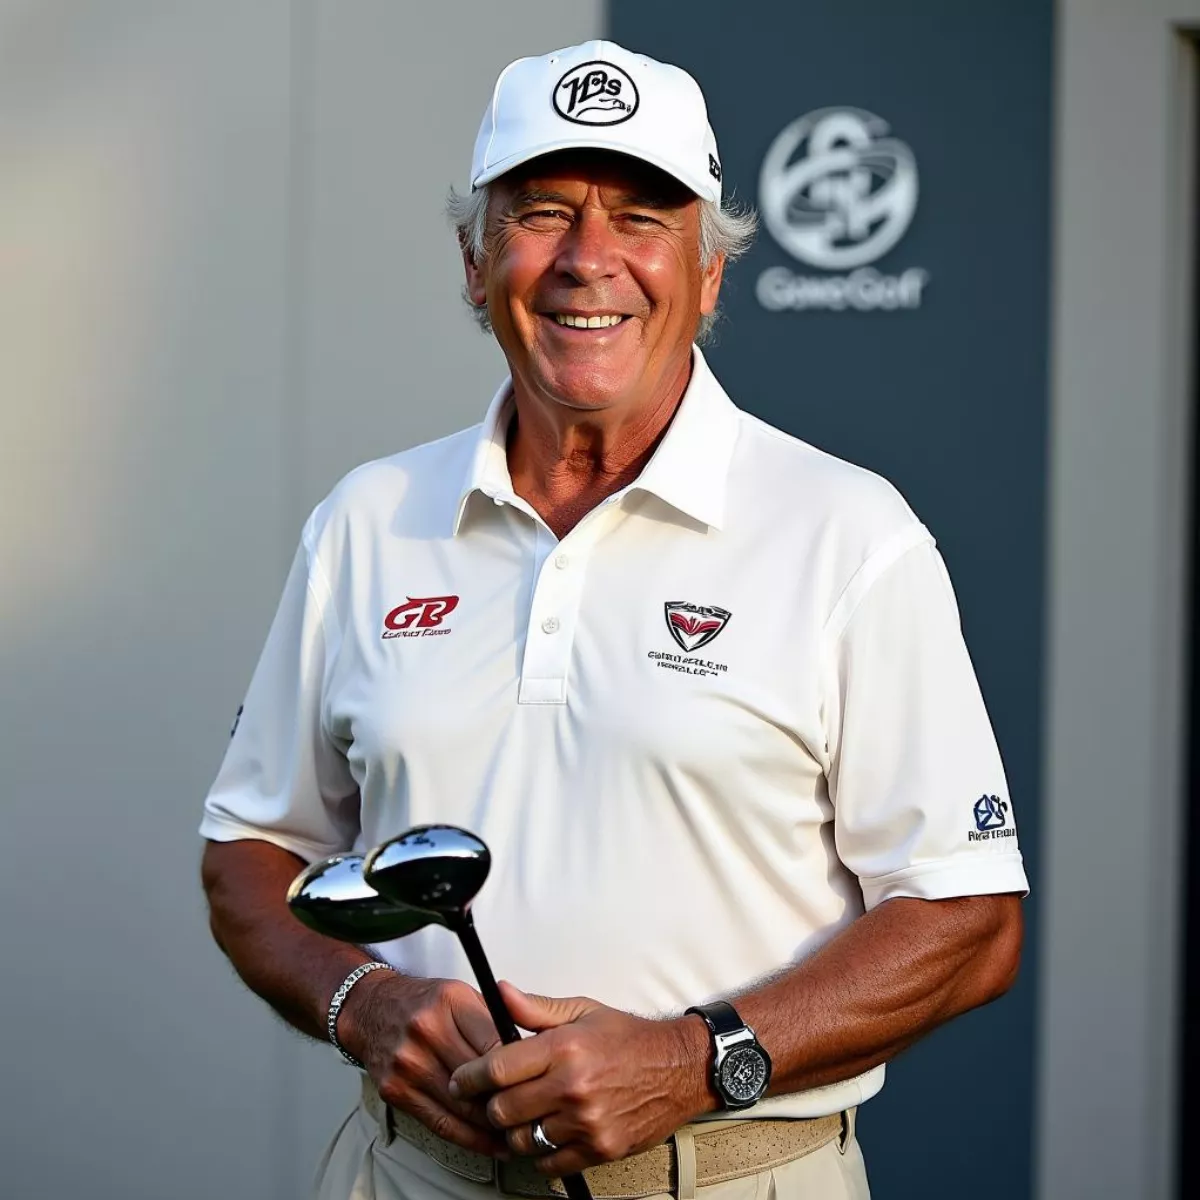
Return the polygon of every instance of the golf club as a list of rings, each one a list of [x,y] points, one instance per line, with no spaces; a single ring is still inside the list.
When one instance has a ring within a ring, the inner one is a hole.
[[[367,883],[384,896],[400,904],[429,911],[459,937],[501,1040],[507,1044],[520,1040],[520,1034],[503,999],[475,928],[470,907],[490,872],[491,856],[486,843],[469,831],[450,825],[417,826],[377,847],[367,855],[362,873]],[[591,1200],[591,1192],[582,1174],[563,1176],[564,1187],[570,1200]]]
[[[520,1036],[503,1000],[474,927],[470,906],[490,871],[491,856],[486,844],[473,834],[453,826],[431,825],[416,827],[384,843],[367,854],[363,872],[366,882],[389,900],[436,914],[460,939],[499,1034],[506,1044],[518,1040]]]
[[[382,896],[363,879],[363,854],[338,854],[312,864],[299,874],[288,888],[287,902],[293,914],[303,923],[317,932],[344,942],[363,944],[388,941],[406,936],[441,919],[434,912],[409,908]]]

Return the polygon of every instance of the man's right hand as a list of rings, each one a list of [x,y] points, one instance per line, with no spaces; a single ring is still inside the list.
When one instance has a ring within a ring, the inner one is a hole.
[[[409,1113],[438,1135],[474,1151],[504,1157],[509,1152],[501,1133],[488,1122],[480,1100],[454,1100],[447,1091],[451,1072],[497,1045],[500,1040],[480,994],[460,981],[421,979],[379,969],[363,976],[350,992],[338,1018],[338,1037],[349,1053],[365,1063],[384,1101]],[[296,920],[285,903],[288,886],[306,862],[290,852],[263,840],[207,842],[201,869],[214,937],[246,983],[295,1027],[314,1039],[326,1041],[326,1016],[331,996],[348,974],[365,961],[362,949],[320,935]]]
[[[367,1069],[385,1103],[409,1113],[438,1136],[478,1153],[505,1158],[510,1154],[504,1136],[486,1118],[486,1099],[455,1100],[447,1090],[451,1074],[460,1066],[483,1055],[501,1042],[481,994],[461,981],[415,978],[388,971],[376,971],[363,978],[351,991],[339,1016],[339,1040]]]

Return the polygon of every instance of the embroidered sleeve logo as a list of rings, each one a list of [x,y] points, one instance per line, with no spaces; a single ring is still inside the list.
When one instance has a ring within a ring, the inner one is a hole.
[[[1015,829],[1008,825],[1007,815],[1009,807],[1008,802],[995,795],[983,795],[975,802],[973,811],[976,829],[968,832],[968,841],[982,841],[994,838],[1015,836]]]

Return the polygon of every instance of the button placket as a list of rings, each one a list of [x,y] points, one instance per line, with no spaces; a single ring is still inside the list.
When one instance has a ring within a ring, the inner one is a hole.
[[[566,688],[577,620],[585,581],[588,555],[607,521],[601,522],[599,513],[592,513],[560,542],[555,542],[548,530],[539,526],[535,565],[535,577],[518,698],[522,704],[562,704],[566,702]]]

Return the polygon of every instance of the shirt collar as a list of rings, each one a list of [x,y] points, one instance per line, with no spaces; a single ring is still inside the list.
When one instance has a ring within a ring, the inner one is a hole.
[[[647,491],[696,521],[718,530],[724,525],[729,470],[739,423],[739,412],[716,379],[698,347],[693,347],[693,372],[679,406],[660,444],[630,490]],[[516,500],[507,464],[506,436],[513,409],[511,379],[507,377],[493,398],[482,423],[471,465],[456,507],[453,534],[461,532],[469,498],[477,491],[500,503]]]
[[[469,469],[457,502],[452,532],[455,537],[461,532],[468,504],[473,494],[480,493],[500,503],[511,502],[515,497],[507,464],[506,436],[513,409],[511,377],[506,377],[490,403],[481,426]]]
[[[667,431],[652,457],[633,486],[654,494],[673,507],[705,525],[720,530],[724,524],[729,470],[739,427],[740,413],[712,373],[700,349],[693,346],[693,370],[687,389]]]

